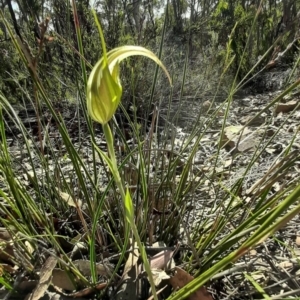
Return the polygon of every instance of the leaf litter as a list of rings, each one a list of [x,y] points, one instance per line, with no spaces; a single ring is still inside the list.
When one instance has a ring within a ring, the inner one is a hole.
[[[299,180],[300,163],[299,154],[300,149],[299,130],[300,115],[298,109],[299,99],[292,99],[283,103],[279,103],[274,110],[270,109],[261,117],[255,117],[255,113],[265,105],[269,99],[270,95],[247,96],[247,106],[242,105],[243,99],[237,102],[230,113],[228,120],[228,124],[221,138],[219,134],[221,126],[222,114],[210,132],[205,133],[203,140],[195,157],[193,169],[191,173],[201,175],[198,179],[194,176],[195,181],[203,179],[201,173],[211,171],[210,157],[216,153],[218,142],[223,146],[218,164],[219,172],[215,176],[215,181],[200,186],[195,195],[198,199],[204,199],[195,203],[187,198],[196,211],[200,212],[199,217],[196,212],[186,224],[190,224],[191,228],[195,225],[201,214],[210,212],[209,206],[217,196],[221,198],[224,189],[212,190],[212,185],[218,186],[219,176],[222,176],[222,185],[229,189],[243,173],[249,161],[252,152],[261,147],[268,141],[265,137],[271,137],[279,129],[276,140],[271,142],[258,160],[247,174],[242,187],[240,197],[248,203],[253,202],[262,190],[278,191],[286,185]],[[250,257],[256,261],[250,265],[259,273],[251,275],[264,286],[270,282],[277,287],[271,291],[267,287],[265,291],[277,295],[283,291],[288,292],[289,276],[285,276],[285,287],[278,283],[283,280],[278,275],[278,267],[288,272],[297,265],[297,257],[300,257],[299,242],[299,235],[296,218],[285,225],[283,230],[275,234],[275,239],[264,241],[256,250],[251,252],[239,261],[244,263],[244,271],[248,268]],[[100,291],[108,287],[105,279],[111,276],[113,268],[108,262],[99,262],[96,266],[96,272],[102,279],[93,287],[88,287],[77,290],[77,277],[56,266],[56,259],[50,256],[41,266],[39,279],[34,283],[35,287],[28,295],[29,299],[37,299],[47,292],[50,286],[54,286],[58,296],[76,298],[94,294],[96,290]],[[129,250],[128,257],[118,284],[119,289],[115,299],[146,299],[151,297],[145,276],[136,245]],[[164,250],[154,255],[149,255],[152,271],[157,285],[162,295],[166,286],[170,286],[175,290],[183,287],[192,280],[193,276],[183,270],[173,258],[176,246],[171,250]],[[9,233],[0,231],[0,255],[2,269],[14,276],[17,271],[19,256],[14,254],[17,250]],[[18,180],[30,188],[34,175],[30,163],[24,161],[18,140],[14,136],[8,137],[11,141],[11,151],[14,155],[15,161],[23,159],[23,167],[16,165]],[[246,288],[239,272],[233,272],[222,278],[222,286],[229,295],[232,291],[230,284],[239,285],[241,289]],[[176,140],[172,151],[179,150],[189,131],[189,123],[175,128]],[[76,193],[70,194],[57,189],[62,200],[71,207],[81,209],[84,204],[77,198]],[[57,161],[63,170],[67,182],[72,183],[72,166],[67,158],[61,156]],[[79,259],[72,261],[86,277],[90,278],[90,260]],[[74,136],[74,142],[78,149],[85,149],[82,154],[88,165],[92,159],[88,154],[90,145],[88,140],[83,142],[83,148]],[[211,295],[204,286],[188,299],[212,299]],[[289,155],[284,159],[280,155],[289,144],[295,134],[296,136]],[[70,250],[77,255],[85,247],[74,243]],[[203,106],[204,111],[211,110],[218,104],[210,102]],[[42,182],[42,171],[37,164],[36,171]],[[290,244],[293,250],[293,256],[284,243]],[[296,164],[289,170],[289,163],[292,159]],[[184,167],[185,160],[184,154],[179,160]],[[132,187],[137,182],[130,177]],[[157,211],[163,214],[165,208],[159,208]],[[26,241],[29,253],[31,248],[30,243]],[[56,130],[52,130],[52,134],[57,139]],[[246,128],[239,133],[244,124],[248,124]],[[290,118],[286,119],[287,114],[293,112]],[[183,232],[182,241],[186,241]],[[153,229],[153,238],[155,242],[155,234]],[[56,171],[54,166],[51,172]],[[203,118],[208,116],[204,113]]]

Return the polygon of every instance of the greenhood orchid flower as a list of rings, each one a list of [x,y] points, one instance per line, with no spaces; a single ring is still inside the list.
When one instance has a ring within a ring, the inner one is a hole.
[[[123,47],[116,48],[110,51],[100,59],[94,67],[89,77],[87,87],[87,107],[89,115],[97,122],[103,125],[107,123],[112,118],[116,111],[120,102],[122,94],[122,87],[119,76],[119,64],[122,60],[131,56],[138,55],[148,57],[154,61],[163,69],[171,83],[170,75],[162,63],[154,53],[140,46],[121,46]]]
[[[144,56],[153,60],[163,69],[171,84],[171,79],[166,69],[160,60],[150,51],[142,47],[136,46],[125,46],[114,49],[106,53],[105,43],[101,27],[97,19],[96,14],[94,14],[96,22],[98,26],[103,50],[103,56],[94,67],[89,77],[87,85],[87,106],[88,112],[92,119],[101,124],[106,139],[109,156],[99,149],[98,152],[107,163],[114,177],[115,182],[118,187],[124,204],[123,208],[125,213],[126,226],[125,233],[124,246],[126,249],[129,239],[129,226],[130,226],[141,253],[145,268],[148,275],[154,300],[158,299],[156,292],[155,286],[150,267],[145,250],[141,242],[137,228],[134,221],[134,211],[131,197],[127,189],[126,195],[117,164],[115,152],[113,145],[113,136],[110,127],[108,123],[115,113],[121,100],[122,92],[122,87],[119,75],[119,64],[122,60],[131,56],[138,55]],[[119,258],[122,260],[123,256]]]

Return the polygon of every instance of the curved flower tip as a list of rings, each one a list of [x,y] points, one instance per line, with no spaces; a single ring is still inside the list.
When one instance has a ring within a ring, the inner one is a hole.
[[[147,57],[155,61],[165,72],[171,84],[171,78],[166,68],[154,53],[142,47],[136,46],[125,46],[116,48],[107,53],[107,58],[102,57],[94,67],[89,77],[87,87],[87,104],[88,112],[93,119],[101,124],[105,124],[112,118],[116,111],[120,102],[122,94],[122,88],[119,76],[119,63],[124,59],[131,56],[138,55]]]

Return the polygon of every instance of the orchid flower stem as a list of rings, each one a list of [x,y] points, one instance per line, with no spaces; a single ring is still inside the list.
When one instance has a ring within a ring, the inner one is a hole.
[[[123,211],[125,228],[124,231],[124,247],[126,250],[129,242],[129,236],[130,232],[129,228],[130,224],[127,221],[125,211],[125,193],[124,188],[122,184],[120,174],[117,166],[117,162],[114,148],[114,144],[112,132],[110,127],[108,123],[104,124],[102,124],[102,126],[105,137],[107,143],[108,153],[110,158],[111,164],[111,171],[114,178],[116,184],[120,192],[122,199],[122,203],[123,203],[122,207]],[[123,260],[125,255],[125,251],[122,251],[121,258],[120,256],[119,264]]]
[[[130,226],[136,242],[140,251],[144,264],[145,269],[148,275],[154,300],[158,300],[150,266],[145,250],[139,236],[137,228],[134,219],[133,214],[129,221],[126,217],[125,204],[125,198],[126,196],[124,187],[122,183],[119,171],[117,166],[117,162],[114,147],[113,136],[109,125],[110,124],[106,123],[102,125],[107,144],[108,152],[111,162],[112,167],[112,171],[114,178],[116,184],[120,192],[122,198],[123,204],[123,208],[125,219],[125,234],[124,247],[127,247],[128,242],[129,238],[129,226]]]
[[[114,178],[116,184],[119,189],[121,196],[123,201],[125,201],[125,192],[121,179],[119,171],[117,166],[117,162],[115,154],[114,146],[113,137],[110,127],[108,123],[102,125],[105,137],[107,143],[108,153],[110,157],[110,159],[112,163],[113,170],[112,171]]]

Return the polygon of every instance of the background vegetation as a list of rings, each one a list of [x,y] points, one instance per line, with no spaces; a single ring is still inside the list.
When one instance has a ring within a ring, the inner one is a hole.
[[[91,13],[91,8],[94,4],[103,25],[108,50],[124,44],[132,44],[144,46],[158,53],[161,41],[165,17],[166,17],[164,45],[162,56],[165,62],[174,73],[175,84],[179,81],[176,77],[180,76],[186,54],[188,58],[188,75],[186,83],[185,93],[191,95],[200,87],[202,93],[211,93],[219,83],[219,76],[226,61],[235,56],[234,62],[230,66],[230,74],[238,74],[239,79],[243,78],[266,52],[270,50],[261,62],[260,67],[266,64],[280,52],[284,51],[289,43],[298,38],[299,22],[299,1],[224,1],[171,0],[166,11],[166,1],[89,1],[76,1],[85,59],[93,65],[101,56],[101,49]],[[82,90],[81,71],[73,12],[70,1],[47,1],[29,0],[7,1],[2,0],[1,7],[14,32],[20,40],[26,42],[29,52],[34,57],[38,54],[41,35],[41,23],[49,18],[44,50],[39,56],[39,73],[53,93],[52,97],[53,101],[70,100],[74,99],[78,90]],[[1,26],[0,89],[16,103],[22,99],[22,89],[32,84],[28,74],[19,60],[6,29],[2,21]],[[128,103],[135,97],[141,102],[149,102],[149,87],[152,82],[153,66],[141,59],[132,59],[124,68],[123,76],[125,99]],[[298,41],[283,59],[283,64],[293,61]],[[231,85],[231,77],[227,76],[226,82],[222,83],[225,87]],[[163,86],[158,91],[156,98],[163,97]],[[200,68],[205,70],[202,78],[197,71]],[[257,22],[253,21],[260,7]],[[131,68],[135,68],[136,72],[132,75]],[[175,89],[175,96],[180,90]]]

